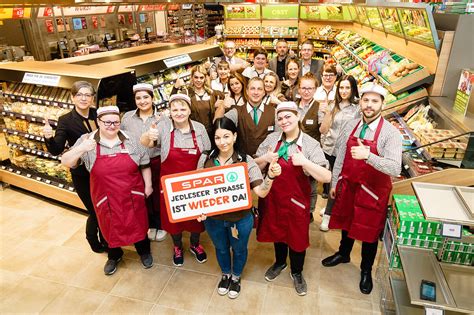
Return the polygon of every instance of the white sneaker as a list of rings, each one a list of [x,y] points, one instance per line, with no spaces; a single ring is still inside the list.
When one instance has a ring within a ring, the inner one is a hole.
[[[324,206],[320,211],[319,213],[321,217],[322,216],[323,216],[325,212],[326,208]]]
[[[163,239],[164,241],[167,235],[167,232],[164,230],[160,230],[158,229],[156,233],[156,237],[155,240],[159,242],[163,241]]]
[[[150,229],[149,229],[147,233],[148,237],[148,238],[150,241],[154,241],[156,239],[157,229],[152,228]]]
[[[328,215],[323,215],[322,221],[320,226],[319,228],[320,230],[325,232],[329,230],[329,227],[328,227],[330,220],[330,216]]]

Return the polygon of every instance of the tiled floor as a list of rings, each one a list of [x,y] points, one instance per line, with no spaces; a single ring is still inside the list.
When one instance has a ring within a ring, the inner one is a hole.
[[[169,237],[161,243],[152,243],[152,251],[156,264],[150,269],[144,270],[134,250],[128,247],[125,253],[125,258],[115,275],[107,277],[103,273],[103,266],[106,260],[106,254],[96,254],[90,251],[84,236],[85,216],[52,201],[12,188],[0,192],[0,313],[36,313],[75,314],[88,313],[189,314],[299,314],[380,314],[379,307],[380,291],[377,282],[371,295],[362,295],[358,290],[360,254],[360,245],[356,243],[351,263],[328,269],[321,266],[321,259],[333,253],[338,248],[339,232],[322,233],[318,230],[320,219],[316,214],[316,222],[311,225],[311,246],[307,252],[304,274],[308,284],[308,294],[304,297],[297,296],[293,288],[288,269],[275,281],[271,283],[265,281],[263,276],[266,269],[273,261],[273,248],[271,244],[256,243],[254,232],[249,245],[249,259],[243,274],[241,295],[235,300],[220,296],[215,292],[220,275],[212,244],[204,232],[202,242],[208,253],[209,259],[205,264],[198,264],[187,251],[184,266],[177,268],[172,265],[171,241]],[[320,206],[324,206],[325,200],[319,199]]]

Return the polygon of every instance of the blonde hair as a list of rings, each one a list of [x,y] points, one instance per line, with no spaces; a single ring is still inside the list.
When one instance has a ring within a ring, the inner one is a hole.
[[[281,90],[281,83],[279,79],[277,74],[273,72],[269,72],[264,76],[263,81],[265,81],[265,79],[268,75],[269,76],[274,78],[276,83],[275,86],[274,90],[271,93],[275,95],[276,95],[280,94]]]
[[[191,79],[189,85],[192,89],[193,90],[194,90],[193,79],[192,79],[195,73],[197,72],[203,74],[205,77],[204,86],[204,90],[209,94],[213,93],[212,92],[210,85],[209,76],[207,75],[207,71],[204,65],[200,64],[198,65],[196,65],[191,68]]]

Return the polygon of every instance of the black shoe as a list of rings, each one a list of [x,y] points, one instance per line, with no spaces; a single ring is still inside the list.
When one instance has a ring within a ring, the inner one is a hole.
[[[341,263],[349,263],[350,261],[350,257],[344,257],[338,253],[335,254],[326,258],[322,260],[322,265],[326,267],[330,267],[335,266]]]
[[[322,198],[324,199],[328,199],[328,194],[326,193],[322,193]]]
[[[107,275],[111,275],[115,273],[117,269],[118,264],[122,259],[121,257],[116,260],[112,259],[108,259],[105,265],[104,266],[104,274]]]
[[[96,240],[97,241],[92,241],[88,240],[90,246],[93,252],[98,253],[103,253],[107,251],[109,249],[101,243]]]
[[[363,294],[370,294],[373,288],[373,284],[371,275],[371,271],[361,271],[361,278],[359,286],[360,290]]]
[[[140,259],[144,268],[147,269],[151,268],[153,265],[154,260],[153,259],[153,255],[152,257],[151,253],[146,254],[140,255]]]
[[[232,278],[231,277],[231,281],[229,289],[228,296],[229,298],[234,299],[238,297],[240,293],[241,287],[241,283],[240,278],[236,280]]]
[[[221,279],[218,285],[218,294],[222,296],[227,294],[228,293],[231,282],[231,277],[230,275],[226,275],[224,274]]]

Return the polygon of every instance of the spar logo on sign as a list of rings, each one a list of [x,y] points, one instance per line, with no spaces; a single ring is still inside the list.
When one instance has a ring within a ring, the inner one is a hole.
[[[165,176],[161,179],[166,206],[170,222],[179,222],[194,219],[203,214],[209,215],[208,216],[247,209],[251,207],[252,202],[251,198],[247,164],[244,163],[230,165]]]

